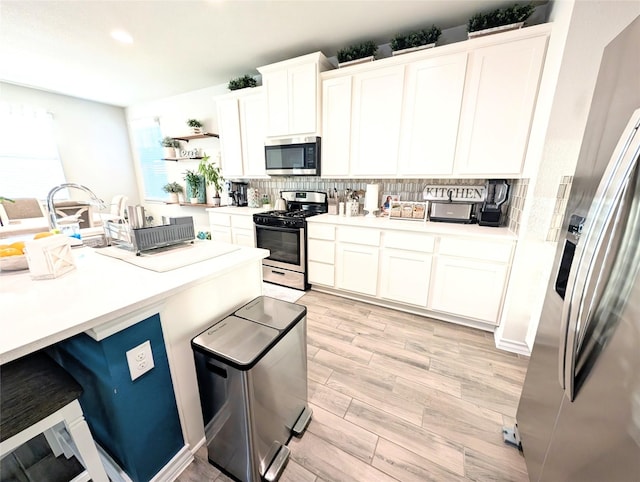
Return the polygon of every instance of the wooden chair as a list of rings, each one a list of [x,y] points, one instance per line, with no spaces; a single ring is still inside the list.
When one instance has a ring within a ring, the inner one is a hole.
[[[12,452],[20,446],[39,434],[44,433],[56,456],[63,452],[62,447],[57,438],[51,434],[63,425],[68,435],[64,443],[73,451],[67,457],[74,455],[86,470],[72,481],[77,482],[92,480],[96,482],[108,482],[108,478],[78,400],[82,392],[82,388],[74,378],[43,352],[37,352],[0,366],[0,459]]]

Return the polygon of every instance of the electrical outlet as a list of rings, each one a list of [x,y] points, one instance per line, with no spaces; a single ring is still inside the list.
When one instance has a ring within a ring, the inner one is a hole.
[[[126,356],[132,381],[136,379],[153,368],[154,364],[153,356],[150,341],[148,340],[143,343],[127,351]]]

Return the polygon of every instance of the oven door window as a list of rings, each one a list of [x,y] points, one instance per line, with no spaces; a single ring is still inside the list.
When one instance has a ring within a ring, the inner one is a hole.
[[[273,146],[268,146],[265,148],[266,158],[266,169],[301,169],[305,168],[304,161],[304,145],[298,144],[291,144],[293,145]]]
[[[301,229],[280,228],[276,227],[256,226],[257,247],[271,250],[268,259],[298,266],[301,266],[300,245]]]

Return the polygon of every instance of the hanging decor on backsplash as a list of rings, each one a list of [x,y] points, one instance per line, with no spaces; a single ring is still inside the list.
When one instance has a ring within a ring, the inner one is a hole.
[[[428,185],[424,188],[423,195],[424,200],[435,201],[447,201],[481,202],[485,199],[486,189],[484,185],[480,186],[464,186],[442,185]]]

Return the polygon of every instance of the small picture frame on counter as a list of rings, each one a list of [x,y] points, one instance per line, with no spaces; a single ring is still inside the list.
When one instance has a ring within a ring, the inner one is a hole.
[[[382,215],[389,214],[392,203],[400,201],[400,195],[398,194],[384,193],[382,197],[382,203],[380,207],[380,214]]]
[[[389,214],[389,219],[394,219],[418,221],[426,221],[427,211],[427,202],[401,201],[394,201],[390,203]]]

